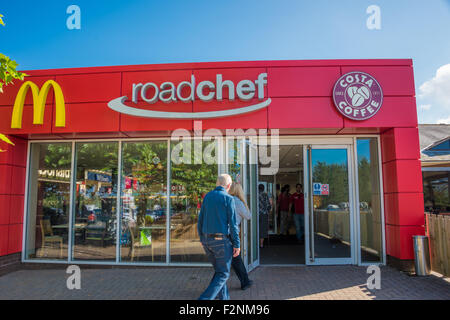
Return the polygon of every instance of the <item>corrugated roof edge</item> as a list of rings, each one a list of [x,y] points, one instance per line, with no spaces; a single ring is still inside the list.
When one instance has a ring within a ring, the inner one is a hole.
[[[51,75],[74,74],[116,72],[145,71],[180,70],[185,69],[233,68],[276,67],[317,67],[340,66],[408,66],[412,67],[413,63],[412,59],[337,59],[335,60],[274,60],[252,61],[233,61],[211,62],[166,63],[162,64],[130,65],[104,66],[69,68],[49,69],[27,70],[20,70],[32,76],[41,76]]]

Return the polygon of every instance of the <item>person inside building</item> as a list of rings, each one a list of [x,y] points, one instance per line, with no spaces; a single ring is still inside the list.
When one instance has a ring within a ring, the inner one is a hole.
[[[296,186],[296,192],[291,195],[290,201],[290,205],[292,209],[294,222],[295,224],[297,240],[300,244],[304,244],[304,197],[302,184],[298,183]]]
[[[271,206],[268,194],[263,190],[265,189],[263,184],[259,184],[258,188],[259,192],[259,227],[260,243],[260,247],[263,248],[264,243],[264,239],[268,237],[268,223],[269,213],[271,209]]]
[[[289,211],[290,207],[290,195],[289,193],[290,187],[289,185],[285,185],[282,189],[278,199],[278,203],[280,215],[280,234],[283,235],[288,236],[289,231],[288,228]]]

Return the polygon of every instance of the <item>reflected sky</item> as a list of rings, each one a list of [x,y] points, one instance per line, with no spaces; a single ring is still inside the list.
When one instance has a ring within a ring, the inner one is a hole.
[[[335,164],[346,165],[347,163],[347,150],[345,149],[312,149],[312,163],[314,167],[318,162],[324,162],[330,165],[331,164]]]
[[[365,157],[370,163],[370,139],[358,139],[357,141],[357,145],[358,161],[362,160]]]

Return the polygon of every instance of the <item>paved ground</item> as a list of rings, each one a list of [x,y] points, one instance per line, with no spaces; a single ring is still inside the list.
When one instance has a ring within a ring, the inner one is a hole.
[[[410,276],[389,267],[381,267],[381,290],[368,290],[366,284],[368,275],[365,267],[349,266],[307,266],[302,267],[259,267],[249,275],[255,282],[253,287],[245,291],[239,290],[239,283],[234,273],[229,285],[231,298],[236,299],[365,299],[440,299],[450,300],[450,280],[436,276],[420,277]],[[66,280],[69,275],[62,269],[21,270],[0,277],[0,299],[196,299],[209,282],[212,275],[212,268],[154,268],[112,269],[82,269],[81,290],[67,290]]]

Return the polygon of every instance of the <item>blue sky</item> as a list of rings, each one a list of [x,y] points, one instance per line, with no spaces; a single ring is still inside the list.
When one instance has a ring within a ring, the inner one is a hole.
[[[70,1],[22,0],[18,1],[3,1],[0,8],[6,27],[0,27],[0,51],[19,62],[21,70],[73,67],[209,61],[356,58],[412,58],[414,62],[419,123],[450,122],[450,0],[370,0],[344,0],[286,1],[282,0],[210,1],[199,0],[133,1],[74,0]],[[381,30],[369,30],[365,24],[369,15],[365,12],[369,5],[378,5],[381,10]],[[69,30],[66,25],[68,5],[79,5],[81,12],[81,30]]]

